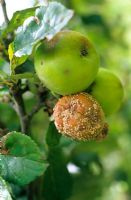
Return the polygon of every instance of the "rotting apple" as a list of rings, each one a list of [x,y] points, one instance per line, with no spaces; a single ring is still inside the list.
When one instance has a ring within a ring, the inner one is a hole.
[[[58,131],[64,135],[76,140],[100,140],[104,138],[107,134],[108,130],[108,126],[105,122],[104,112],[99,104],[91,95],[84,93],[80,93],[78,94],[65,96],[59,99],[54,108],[53,119],[54,117],[54,122]]]

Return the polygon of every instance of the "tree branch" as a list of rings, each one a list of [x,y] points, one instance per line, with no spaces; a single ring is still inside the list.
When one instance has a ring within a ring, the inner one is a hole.
[[[7,13],[5,0],[0,0],[0,2],[1,4],[4,17],[4,19],[7,26],[9,22],[9,21]]]
[[[27,117],[27,122],[30,122],[35,114],[45,105],[41,102],[39,102],[32,110],[28,115],[27,113],[26,119]]]
[[[28,89],[28,87],[26,87],[23,89],[21,89],[21,83],[19,80],[19,83],[13,85],[10,89],[10,93],[12,94],[13,98],[10,104],[16,112],[19,118],[21,127],[21,132],[26,133],[24,134],[29,134],[29,130],[31,121],[34,115],[42,108],[47,112],[50,117],[52,114],[53,109],[51,109],[55,106],[51,104],[54,104],[54,97],[48,95],[48,90],[44,89],[46,88],[40,87],[38,90],[38,103],[32,108],[31,112],[27,113],[25,107],[23,97],[22,98],[23,93],[27,91]]]
[[[19,87],[17,86],[19,85],[14,85],[12,89],[11,87],[11,92],[14,98],[14,103],[13,107],[15,110],[18,116],[19,116],[21,128],[21,132],[26,133],[28,130],[28,123],[25,121],[27,121],[26,118],[26,112],[24,103],[21,91]]]
[[[32,109],[30,113],[27,113],[25,107],[22,95],[23,95],[24,91],[24,90],[20,88],[20,83],[17,83],[19,84],[13,86],[10,90],[11,93],[13,97],[12,102],[10,102],[11,107],[13,107],[13,108],[16,112],[19,118],[21,127],[21,132],[28,134],[28,133],[30,126],[31,121],[34,115],[43,107],[44,107],[44,103],[43,103],[40,98],[36,106],[35,105],[33,109]],[[27,91],[26,89],[25,92]]]

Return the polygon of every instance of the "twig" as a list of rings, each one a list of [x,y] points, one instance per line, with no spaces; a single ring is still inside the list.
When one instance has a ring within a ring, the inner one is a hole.
[[[28,134],[29,129],[31,121],[34,115],[44,106],[43,102],[42,102],[39,100],[38,104],[33,108],[31,112],[27,114],[24,103],[22,95],[23,95],[24,90],[20,88],[20,85],[16,84],[18,85],[14,85],[11,89],[11,93],[13,97],[13,99],[10,103],[11,106],[16,112],[19,117],[21,128],[21,132],[24,133]]]
[[[53,111],[53,108],[55,104],[54,105],[54,101],[56,101],[56,98],[50,94],[49,90],[41,85],[39,85],[38,92],[38,94],[40,102],[44,102],[44,111],[48,113],[49,116],[51,116]]]
[[[45,105],[41,102],[39,102],[32,110],[29,114],[27,114],[26,118],[28,123],[32,120],[33,116]]]
[[[19,85],[14,85],[12,89],[11,87],[11,92],[14,98],[14,104],[13,106],[15,110],[19,117],[21,126],[21,132],[26,133],[28,130],[28,123],[26,121],[26,112],[24,103],[21,91],[19,87],[17,86]]]
[[[18,83],[13,85],[14,86],[10,88],[10,91],[13,97],[11,102],[10,103],[10,104],[16,112],[19,117],[21,128],[21,132],[28,134],[30,126],[31,121],[35,114],[42,108],[49,114],[49,117],[52,113],[52,97],[49,98],[48,93],[48,91],[43,88],[39,88],[38,91],[38,101],[37,105],[36,105],[32,108],[31,112],[27,113],[25,107],[23,98],[22,94],[28,90],[28,87],[26,87],[23,89],[21,89],[21,82]]]
[[[23,100],[21,97],[22,96],[15,95],[17,96],[14,95],[16,111],[19,117],[21,126],[21,131],[24,133],[26,133],[28,129],[27,126],[28,128],[28,124],[26,122],[26,117],[25,119],[26,114]]]
[[[9,22],[9,21],[7,13],[5,0],[0,0],[0,2],[1,4],[4,17],[4,19],[7,26]]]

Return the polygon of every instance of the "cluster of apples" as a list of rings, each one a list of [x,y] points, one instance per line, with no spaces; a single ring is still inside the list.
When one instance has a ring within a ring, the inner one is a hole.
[[[46,87],[55,93],[62,95],[62,96],[55,105],[53,115],[55,125],[59,132],[74,139],[78,140],[82,140],[101,139],[105,137],[107,133],[108,129],[108,125],[105,121],[105,117],[117,111],[122,103],[123,97],[123,87],[118,77],[108,70],[103,68],[99,68],[99,57],[95,49],[90,41],[86,37],[79,33],[74,31],[61,31],[54,36],[52,40],[42,42],[36,50],[35,57],[35,66],[36,72],[41,81],[45,84]]]

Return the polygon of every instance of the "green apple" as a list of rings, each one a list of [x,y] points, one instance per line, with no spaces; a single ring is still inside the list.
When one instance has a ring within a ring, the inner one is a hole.
[[[119,109],[123,99],[124,94],[124,90],[122,85],[121,82],[117,76],[108,70],[106,69],[100,68],[100,69],[97,75],[95,80],[91,86],[89,90],[90,90],[90,94],[99,102],[102,107],[104,111],[106,116],[110,115],[115,112]]]
[[[41,45],[36,49],[35,58],[35,66],[36,72],[41,81],[44,83],[47,88],[56,93],[62,95],[67,95],[77,93],[82,91],[86,89],[94,80],[97,74],[99,65],[99,58],[96,51],[91,43],[86,37],[79,33],[74,31],[61,31],[55,35],[53,39],[49,41],[43,41]]]

